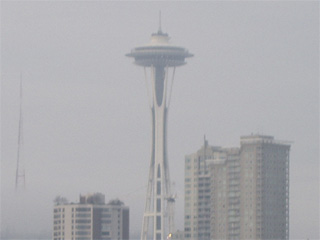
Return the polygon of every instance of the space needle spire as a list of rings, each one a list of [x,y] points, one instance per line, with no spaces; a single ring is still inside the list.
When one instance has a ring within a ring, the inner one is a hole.
[[[151,159],[150,163],[145,206],[141,235],[141,240],[153,239],[154,240],[163,240],[168,238],[171,234],[173,230],[173,216],[170,204],[174,204],[174,200],[171,193],[171,187],[169,169],[167,154],[167,123],[168,109],[170,102],[171,89],[169,92],[168,87],[172,88],[175,70],[176,67],[186,64],[185,58],[194,56],[189,53],[187,49],[169,44],[169,35],[161,31],[161,11],[159,17],[159,28],[158,32],[152,34],[150,43],[144,46],[134,48],[126,56],[134,58],[136,65],[144,67],[146,80],[146,83],[151,85],[151,99],[149,99],[152,119],[152,140]],[[146,73],[149,69],[149,74]],[[147,75],[151,76],[148,79]]]
[[[159,28],[158,32],[162,32],[161,25],[161,11],[159,11]]]

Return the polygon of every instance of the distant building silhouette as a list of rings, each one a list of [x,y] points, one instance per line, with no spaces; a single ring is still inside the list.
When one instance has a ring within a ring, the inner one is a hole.
[[[53,215],[53,240],[90,240],[94,239],[105,240],[109,240],[118,239],[125,240],[129,239],[129,208],[123,205],[125,204],[118,199],[110,201],[108,204],[105,204],[105,196],[99,192],[94,194],[89,194],[84,196],[80,195],[80,203],[67,203],[65,198],[56,197]]]
[[[289,155],[290,145],[285,142],[276,141],[272,136],[253,135],[241,137],[241,148],[226,148],[209,146],[206,139],[202,148],[193,154],[186,156],[185,161],[185,239],[205,240],[216,239],[289,239]]]

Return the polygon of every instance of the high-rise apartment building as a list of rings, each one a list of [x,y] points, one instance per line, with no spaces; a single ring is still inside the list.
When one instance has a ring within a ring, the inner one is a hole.
[[[289,239],[289,156],[290,144],[274,140],[271,136],[250,135],[241,138],[240,162],[241,168],[240,180],[241,186],[241,193],[240,200],[241,204],[240,213],[241,222],[240,231],[240,239]]]
[[[240,211],[240,173],[239,148],[224,148],[219,155],[212,160],[210,166],[210,187],[211,205],[210,239],[239,239],[240,217],[239,215]]]
[[[289,156],[290,144],[274,140],[271,136],[252,135],[241,137],[241,148],[225,148],[208,146],[207,140],[199,152],[186,156],[185,163],[185,239],[289,239]]]
[[[103,240],[122,240],[129,239],[129,208],[125,206],[120,200],[113,200],[106,204],[104,194],[97,193],[84,196],[80,196],[80,203],[68,203],[65,201],[58,200],[54,206],[53,219],[54,223],[53,226],[53,240],[92,240],[96,239]]]
[[[210,240],[210,211],[211,207],[210,205],[211,201],[210,188],[210,181],[209,164],[214,158],[220,155],[221,149],[220,147],[216,147],[208,146],[208,142],[205,140],[203,147],[195,153],[190,155],[186,156],[185,161],[185,230],[185,239],[189,239]]]

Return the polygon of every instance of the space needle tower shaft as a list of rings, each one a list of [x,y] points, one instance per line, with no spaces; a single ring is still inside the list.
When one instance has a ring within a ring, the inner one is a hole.
[[[171,211],[168,211],[172,202],[171,193],[169,169],[167,154],[167,124],[168,108],[170,101],[171,90],[167,91],[169,87],[171,89],[174,77],[175,68],[185,64],[185,58],[194,56],[183,47],[172,46],[169,42],[169,36],[161,31],[161,24],[158,32],[151,35],[151,42],[147,45],[135,48],[126,56],[135,58],[136,65],[143,66],[145,70],[146,84],[151,87],[150,100],[149,98],[152,120],[152,142],[151,157],[144,214],[143,219],[141,235],[141,240],[153,239],[154,240],[161,240],[166,239],[173,229],[169,228],[173,225],[173,216],[169,216]],[[147,70],[150,70],[150,74],[147,74]]]

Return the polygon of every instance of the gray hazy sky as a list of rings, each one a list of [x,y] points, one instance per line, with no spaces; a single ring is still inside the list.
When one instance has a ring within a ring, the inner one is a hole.
[[[189,49],[195,56],[188,60],[187,66],[177,68],[168,120],[168,144],[170,171],[178,195],[176,217],[177,227],[183,230],[183,210],[184,156],[200,149],[205,133],[210,145],[229,146],[239,146],[239,137],[253,133],[273,135],[278,139],[293,141],[290,157],[290,239],[319,239],[319,3],[315,1],[214,2],[210,1],[197,2],[73,1],[19,2],[1,1],[1,113],[2,117],[1,202],[1,221],[2,231],[23,231],[37,234],[41,231],[51,232],[53,199],[57,195],[65,196],[71,201],[77,202],[80,193],[103,192],[107,200],[118,197],[130,207],[132,234],[140,232],[150,157],[151,117],[148,107],[143,69],[132,64],[132,59],[124,57],[132,48],[149,42],[150,34],[158,30],[158,11],[162,10],[162,29],[169,34],[172,43]],[[19,76],[21,71],[23,78],[23,129],[24,141],[21,160],[25,162],[27,191],[19,194],[14,193],[19,111]]]

